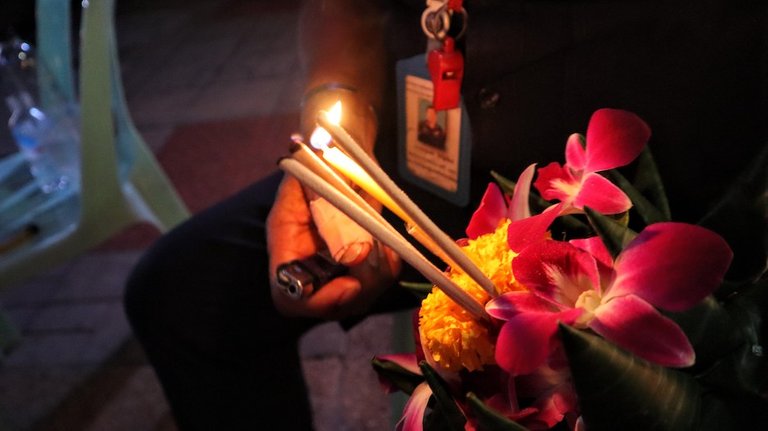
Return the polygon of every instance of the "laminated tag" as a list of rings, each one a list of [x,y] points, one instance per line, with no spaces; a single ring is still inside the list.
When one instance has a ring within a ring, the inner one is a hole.
[[[433,97],[434,87],[428,71],[425,54],[397,62],[398,115],[398,170],[402,178],[456,205],[463,206],[468,203],[470,179],[471,137],[469,121],[459,93],[455,108],[439,110],[435,107]]]

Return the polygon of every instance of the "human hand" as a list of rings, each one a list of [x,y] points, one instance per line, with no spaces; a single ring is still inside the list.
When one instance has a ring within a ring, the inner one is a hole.
[[[307,201],[306,195],[299,182],[292,177],[286,175],[279,189],[274,206],[267,220],[267,243],[269,255],[270,282],[272,298],[277,310],[286,315],[332,319],[336,319],[360,313],[367,309],[383,290],[390,286],[399,270],[400,263],[398,257],[390,250],[375,242],[373,247],[361,261],[350,267],[349,274],[332,280],[308,298],[297,300],[288,297],[278,288],[275,277],[277,266],[288,261],[307,257],[326,247],[315,228]]]

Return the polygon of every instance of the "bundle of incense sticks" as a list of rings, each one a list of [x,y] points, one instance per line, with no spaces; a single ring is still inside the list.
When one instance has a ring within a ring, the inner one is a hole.
[[[480,320],[490,320],[483,306],[425,258],[413,245],[404,238],[343,179],[312,150],[294,136],[294,144],[291,149],[291,157],[280,159],[279,167],[296,178],[305,186],[324,198],[386,245],[391,248],[404,260],[416,269],[455,302]],[[344,172],[353,181],[402,218],[409,227],[409,232],[418,231],[416,238],[449,264],[460,268],[492,296],[496,296],[496,290],[493,284],[449,236],[439,229],[367,154],[345,130],[327,117],[323,111],[318,118],[319,125],[327,131],[343,152],[355,161],[354,173]]]

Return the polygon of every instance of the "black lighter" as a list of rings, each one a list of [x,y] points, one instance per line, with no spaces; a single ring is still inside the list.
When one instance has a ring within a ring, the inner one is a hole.
[[[345,273],[349,269],[345,266],[337,263],[324,253],[320,252],[307,258],[295,260],[279,265],[276,274],[277,282],[283,292],[292,299],[299,299],[308,297],[318,290],[329,281]]]

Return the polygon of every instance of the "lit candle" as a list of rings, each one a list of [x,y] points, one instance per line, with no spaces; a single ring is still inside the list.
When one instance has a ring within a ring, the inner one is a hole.
[[[332,137],[324,127],[317,126],[310,138],[310,143],[316,150],[321,150],[323,159],[347,178],[358,186],[404,221],[406,226],[407,232],[424,246],[432,253],[450,266],[456,266],[453,261],[430,237],[422,232],[413,220],[370,175],[346,154],[337,147],[330,147]],[[339,100],[327,113],[328,120],[337,125],[341,122],[342,106]]]
[[[293,176],[306,186],[335,206],[358,224],[366,229],[410,264],[455,302],[481,321],[490,322],[490,318],[481,304],[438,269],[423,256],[407,241],[385,222],[378,221],[366,211],[358,206],[342,193],[321,178],[297,160],[290,158],[285,158],[279,161],[279,167]]]
[[[439,249],[445,252],[450,260],[456,263],[458,267],[473,279],[484,290],[494,298],[498,294],[493,283],[461,249],[453,240],[438,227],[432,221],[392,180],[368,155],[328,112],[321,112],[318,117],[318,122],[334,140],[354,161],[358,163],[369,177],[384,190],[384,194],[388,195],[407,215],[405,220],[409,220],[439,246]]]
[[[340,150],[336,147],[329,147],[332,139],[330,134],[322,127],[317,127],[313,132],[310,138],[310,144],[316,149],[322,151],[322,157],[328,164],[336,169],[343,175],[407,223],[410,224],[411,220],[407,215],[375,181],[356,163]],[[339,100],[328,113],[330,120],[339,125],[341,118],[341,103]]]

